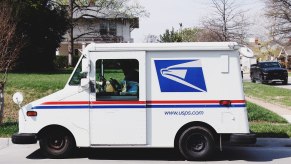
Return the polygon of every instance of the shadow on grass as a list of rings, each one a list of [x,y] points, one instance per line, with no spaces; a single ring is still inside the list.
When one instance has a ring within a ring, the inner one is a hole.
[[[74,68],[70,69],[59,70],[51,71],[44,71],[40,72],[36,71],[16,71],[10,73],[23,74],[41,74],[45,75],[54,74],[71,74]]]
[[[2,124],[0,124],[0,137],[9,137],[11,136],[18,131],[18,123],[16,122],[6,122]]]
[[[18,126],[18,123],[16,122],[5,122],[2,124],[0,124],[0,127],[5,127]]]

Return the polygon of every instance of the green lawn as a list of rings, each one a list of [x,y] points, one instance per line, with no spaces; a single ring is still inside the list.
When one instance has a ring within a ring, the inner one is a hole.
[[[12,98],[13,94],[18,91],[22,92],[24,95],[24,104],[28,103],[35,100],[52,93],[63,88],[67,81],[70,75],[69,73],[59,74],[20,74],[12,73],[8,75],[8,80],[5,87],[5,99],[4,124],[0,125],[0,137],[8,137],[17,132],[18,130],[18,126],[17,122],[18,116],[18,110],[19,110],[18,106],[13,103]]]
[[[291,126],[285,119],[278,115],[262,107],[257,105],[250,102],[248,102],[247,105],[248,114],[248,118],[250,123],[250,130],[255,133],[256,133],[258,137],[291,137]]]
[[[5,122],[10,121],[14,122],[17,120],[18,116],[18,106],[13,103],[12,98],[13,94],[18,91],[22,92],[24,95],[24,100],[23,104],[25,104],[55,92],[58,90],[62,89],[66,83],[70,75],[71,74],[16,74],[12,73],[8,75],[8,80],[5,87]]]
[[[0,137],[11,137],[12,135],[13,134],[17,132],[18,132],[18,123],[16,122],[5,122],[4,124],[0,125]]]
[[[289,123],[285,119],[275,113],[264,108],[260,106],[250,102],[247,102],[248,118],[248,119],[250,122],[263,123],[261,122],[266,123],[266,122],[269,123]]]
[[[269,102],[276,104],[287,106],[291,107],[291,90],[282,88],[275,87],[271,85],[259,84],[247,82],[244,82],[244,91],[246,96],[253,97]]]
[[[286,122],[286,120],[279,116],[255,104],[248,102],[248,113],[250,124],[250,129],[261,137],[291,137],[291,125]],[[288,89],[279,88],[271,85],[260,84],[245,82],[244,85],[244,91],[246,96],[253,97],[275,104],[291,107],[291,91]]]

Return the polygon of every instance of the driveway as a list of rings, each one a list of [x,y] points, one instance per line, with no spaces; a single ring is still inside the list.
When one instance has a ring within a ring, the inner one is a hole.
[[[70,159],[47,159],[41,155],[37,144],[29,145],[15,145],[6,141],[9,139],[0,139],[2,142],[0,149],[0,163],[6,164],[10,163],[15,164],[30,164],[34,163],[51,164],[65,164],[69,163],[72,164],[77,163],[88,164],[92,163],[96,164],[100,163],[105,164],[140,163],[155,163],[159,164],[180,163],[193,163],[184,160],[178,155],[177,155],[173,149],[79,149],[77,153]],[[217,153],[215,157],[209,161],[201,161],[204,163],[235,163],[233,164],[250,162],[259,163],[284,163],[289,164],[291,160],[291,139],[276,139],[268,138],[266,139],[258,139],[256,146],[242,147],[224,147],[224,151]]]
[[[272,86],[288,89],[291,89],[291,76],[289,76],[288,79],[288,84],[287,85],[283,85],[280,83],[276,83],[268,84]],[[243,81],[246,82],[251,82],[250,75],[251,74],[244,74],[243,77]]]

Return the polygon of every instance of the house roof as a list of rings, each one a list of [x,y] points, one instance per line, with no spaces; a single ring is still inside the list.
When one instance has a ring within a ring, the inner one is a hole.
[[[112,19],[116,20],[129,21],[130,25],[131,23],[131,28],[139,28],[139,19],[138,17],[134,17],[127,15],[124,13],[119,13],[115,11],[111,10],[99,9],[98,7],[92,6],[88,6],[90,7],[79,8],[74,11],[73,15],[73,19]]]

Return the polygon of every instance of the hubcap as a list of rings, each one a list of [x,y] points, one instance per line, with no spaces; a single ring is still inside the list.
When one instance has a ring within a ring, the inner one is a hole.
[[[48,146],[53,149],[58,150],[62,149],[64,147],[65,143],[65,138],[61,136],[52,136],[52,137],[48,139]]]
[[[203,150],[204,150],[205,147],[207,143],[206,139],[203,135],[199,134],[192,134],[192,135],[188,137],[187,142],[187,149],[194,152],[199,152]]]

